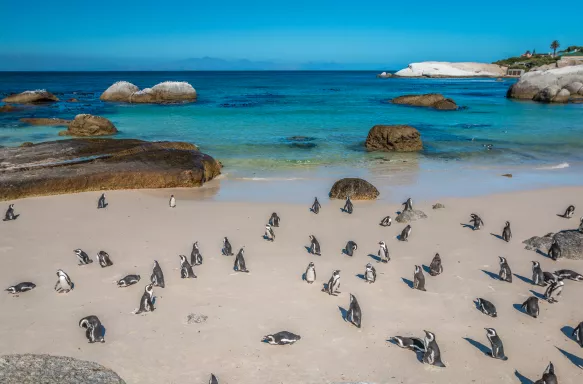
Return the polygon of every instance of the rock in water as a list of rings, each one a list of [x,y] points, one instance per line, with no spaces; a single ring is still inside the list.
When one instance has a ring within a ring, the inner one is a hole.
[[[19,109],[14,107],[15,106],[7,105],[2,105],[4,106],[0,106],[0,113],[9,112],[13,112],[17,110]]]
[[[580,92],[579,84],[583,84],[583,65],[579,65],[540,71],[530,71],[521,76],[518,82],[514,84],[508,89],[507,96],[509,98],[531,100],[548,103],[554,102],[559,103],[564,103],[569,101],[571,96],[575,96]]]
[[[100,96],[100,100],[105,101],[113,101],[128,102],[131,95],[134,93],[139,91],[139,88],[133,84],[126,81],[118,81],[112,85]]]
[[[427,216],[423,211],[419,210],[407,210],[402,212],[397,216],[395,220],[400,223],[408,223],[419,219],[423,219],[427,218]]]
[[[196,90],[187,82],[178,82],[168,81],[160,83],[151,88],[146,88],[141,90],[136,86],[128,82],[122,81],[115,83],[106,90],[99,98],[103,101],[115,101],[133,103],[164,103],[191,102],[196,100],[197,96]]]
[[[6,103],[27,104],[40,103],[55,102],[60,100],[51,93],[45,90],[34,90],[32,91],[25,91],[19,94],[14,94],[7,97],[1,100]]]
[[[118,131],[111,121],[105,118],[88,114],[78,114],[75,118],[68,126],[68,130],[59,132],[60,137],[68,135],[73,136],[103,136],[116,134]]]
[[[561,250],[561,256],[568,259],[583,260],[583,234],[575,230],[565,230],[555,234],[551,233],[541,237],[536,236],[522,242],[526,244],[525,249],[530,250],[535,250],[539,249],[546,254],[551,245],[553,238],[555,238]]]
[[[407,95],[398,97],[391,100],[392,103],[395,104],[415,106],[426,107],[434,108],[440,110],[457,110],[458,108],[455,102],[451,99],[446,98],[440,94],[425,94],[421,95]]]
[[[423,149],[420,133],[413,127],[405,125],[375,125],[369,132],[364,146],[369,150],[406,152],[413,151],[419,151]]]
[[[82,383],[91,384],[125,384],[124,380],[111,370],[103,366],[93,362],[79,360],[69,357],[61,356],[26,354],[16,354],[0,356],[0,382],[4,384],[74,384]]]
[[[69,125],[71,121],[63,119],[57,118],[21,118],[20,121],[27,124],[37,126],[67,126]]]
[[[471,62],[440,62],[428,61],[430,62],[410,63],[408,67],[397,72],[392,76],[397,77],[418,77],[441,78],[470,77],[496,77],[505,76],[507,68],[496,64],[492,64]]]
[[[334,183],[329,194],[329,198],[342,199],[346,199],[349,195],[352,200],[371,200],[376,199],[379,195],[378,189],[368,182],[359,178],[344,178]]]

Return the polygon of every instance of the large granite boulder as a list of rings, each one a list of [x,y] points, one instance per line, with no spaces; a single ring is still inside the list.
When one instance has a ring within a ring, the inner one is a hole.
[[[392,76],[397,77],[419,77],[440,78],[473,77],[493,77],[498,78],[506,75],[507,68],[496,64],[469,62],[440,62],[428,61],[430,62],[410,63],[408,67],[397,72]]]
[[[552,239],[556,239],[561,251],[561,256],[568,259],[583,260],[583,233],[581,233],[576,230],[565,230],[554,234],[553,232],[541,237],[535,236],[522,242],[526,244],[525,249],[532,250],[539,250],[545,253],[547,253],[552,243]]]
[[[330,198],[341,199],[346,199],[349,195],[352,200],[371,200],[376,199],[379,195],[378,189],[368,182],[359,178],[344,178],[334,183],[330,191],[329,196]]]
[[[376,151],[395,151],[400,152],[419,151],[423,149],[420,133],[413,127],[405,125],[375,125],[369,132],[364,146],[369,150]]]
[[[583,65],[559,68],[539,71],[530,71],[521,76],[518,82],[514,84],[508,89],[507,98],[531,100],[548,103],[563,103],[571,100],[572,96],[577,96],[582,86],[579,85],[583,83]]]
[[[199,186],[219,175],[221,171],[221,165],[211,157],[199,151],[193,144],[180,142],[149,142],[133,139],[78,138],[41,143],[25,147],[14,147],[0,148],[0,200],[16,199],[31,196],[49,195],[87,191],[123,189],[190,187]]]
[[[124,380],[111,370],[101,365],[94,362],[79,360],[70,357],[60,356],[28,354],[15,354],[0,356],[0,383],[7,384],[77,384],[81,383],[86,384],[125,384]]]
[[[405,210],[403,211],[397,216],[395,220],[400,223],[407,223],[421,219],[425,219],[428,217],[423,211],[413,209],[415,210]]]
[[[49,92],[45,90],[35,90],[31,91],[25,91],[21,93],[11,95],[1,100],[6,103],[27,104],[42,103],[55,102],[60,100],[56,96]]]
[[[434,108],[440,110],[455,110],[458,108],[456,104],[452,99],[446,98],[440,94],[424,94],[420,95],[406,95],[395,98],[390,101],[394,104],[397,104],[415,106],[427,107]]]
[[[103,136],[116,134],[118,131],[112,122],[105,118],[88,114],[78,114],[75,118],[68,126],[68,130],[59,132],[59,135],[64,136],[68,135],[71,136],[83,137],[88,136]]]
[[[20,121],[27,124],[37,126],[68,126],[71,121],[69,120],[62,119],[58,118],[21,118]]]
[[[195,101],[197,97],[196,91],[188,82],[177,82],[167,81],[158,84],[151,88],[146,88],[141,90],[136,86],[127,82],[118,82],[109,87],[99,98],[104,101],[116,101],[132,103],[153,103],[162,104],[167,103],[190,102]]]
[[[140,89],[135,85],[126,81],[118,81],[105,90],[100,97],[100,100],[105,101],[111,101],[128,102],[131,95]]]

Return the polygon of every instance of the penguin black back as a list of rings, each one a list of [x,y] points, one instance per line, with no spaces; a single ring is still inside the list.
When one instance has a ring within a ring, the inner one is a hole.
[[[203,258],[200,252],[198,245],[198,240],[193,243],[191,254],[191,265],[201,265],[203,262]]]
[[[429,274],[432,276],[436,276],[442,273],[443,272],[443,268],[441,258],[439,254],[440,253],[436,253],[430,265],[429,270],[430,268]]]
[[[502,233],[502,237],[504,241],[509,242],[512,237],[512,235],[510,227],[510,222],[508,221],[506,221],[505,226]]]
[[[350,199],[350,196],[348,196],[345,203],[343,210],[345,212],[349,214],[352,214],[353,212],[353,204]]]
[[[551,246],[548,251],[548,255],[552,258],[550,259],[557,260],[562,257],[562,252],[560,247],[556,239],[553,238]]]
[[[349,256],[353,256],[355,249],[356,251],[358,247],[357,244],[353,241],[348,241],[344,250],[344,253]]]
[[[381,221],[379,225],[385,227],[391,226],[392,222],[392,220],[391,216],[385,216]]]
[[[321,207],[321,206],[317,198],[318,197],[316,197],[313,204],[311,208],[311,210],[313,213],[318,214]]]
[[[105,193],[102,193],[99,199],[98,200],[98,204],[97,208],[100,209],[106,208],[108,204],[107,202],[106,204]]]
[[[151,277],[151,282],[153,286],[157,286],[163,288],[165,287],[165,282],[163,273],[161,268],[158,262],[155,259]]]
[[[525,313],[534,318],[537,318],[539,315],[539,300],[536,296],[531,296],[523,303],[521,307],[525,312]]]
[[[269,220],[269,225],[273,227],[279,227],[280,219],[280,217],[276,214],[278,213],[273,212]]]
[[[345,318],[358,328],[361,328],[362,314],[360,307],[356,298],[354,295],[350,294],[350,304],[349,309]]]
[[[412,229],[410,225],[407,225],[403,230],[400,235],[399,238],[400,241],[408,241],[408,239],[411,233]]]

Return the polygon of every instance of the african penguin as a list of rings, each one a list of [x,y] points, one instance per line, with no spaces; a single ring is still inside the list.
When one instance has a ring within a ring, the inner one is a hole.
[[[269,220],[269,225],[273,227],[279,227],[280,219],[280,217],[276,214],[278,213],[273,212]]]
[[[395,344],[402,348],[409,349],[418,352],[425,353],[425,344],[423,339],[415,337],[394,336],[389,339],[395,343]]]
[[[233,256],[232,247],[227,237],[224,237],[223,239],[223,243],[222,254],[226,256]]]
[[[211,374],[210,381],[209,379],[209,384],[219,384],[218,380],[214,374]]]
[[[356,298],[354,295],[350,294],[350,303],[349,308],[346,315],[346,320],[347,320],[358,328],[361,328],[361,324],[362,316],[361,310]]]
[[[544,280],[545,284],[550,284],[555,281],[556,281],[558,277],[554,274],[549,272],[543,272]]]
[[[532,261],[533,266],[532,267],[532,274],[533,272],[532,278],[533,284],[540,286],[546,286],[544,275],[542,270],[538,261]]]
[[[249,272],[246,267],[244,257],[244,249],[242,246],[236,256],[234,264],[234,270],[238,272],[244,272],[248,273]]]
[[[381,221],[379,225],[385,227],[391,226],[392,222],[392,220],[391,216],[385,216]]]
[[[271,345],[290,345],[296,342],[301,339],[301,336],[295,334],[287,331],[281,331],[274,334],[267,335],[263,337],[262,342],[265,342]]]
[[[552,243],[548,251],[548,255],[550,256],[552,260],[556,261],[557,259],[561,258],[561,249],[556,239],[553,238]]]
[[[580,223],[578,228],[578,232],[583,233],[583,215],[580,219]]]
[[[510,268],[505,257],[499,256],[500,261],[499,262],[500,266],[499,277],[501,281],[505,281],[511,283],[512,283],[512,273]]]
[[[14,212],[14,204],[10,204],[5,214],[5,219],[4,217],[3,221],[9,221],[17,219],[19,215],[15,215]]]
[[[104,251],[99,251],[97,255],[100,266],[103,268],[113,265],[109,255]]]
[[[379,247],[378,255],[380,259],[381,262],[386,263],[390,260],[390,257],[388,249],[384,241],[380,241],[379,243],[380,249]]]
[[[408,198],[402,205],[404,206],[403,211],[409,211],[413,210],[413,206],[412,205],[413,203],[411,198]]]
[[[331,295],[337,296],[336,293],[340,293],[338,290],[340,286],[340,270],[334,270],[332,275],[330,279],[327,284],[326,288],[324,291]]]
[[[548,366],[544,372],[542,378],[540,379],[533,383],[535,384],[558,384],[558,380],[556,375],[555,374],[554,370],[554,366],[551,361]]]
[[[265,228],[264,238],[265,240],[273,242],[275,239],[275,234],[272,228],[268,223]]]
[[[558,278],[567,279],[575,281],[583,281],[583,275],[580,274],[572,270],[565,269],[561,269],[561,270],[556,271],[555,270],[554,275],[558,276]]]
[[[425,280],[423,272],[421,267],[417,265],[415,265],[413,288],[418,290],[425,291],[426,291],[425,286]]]
[[[443,272],[443,268],[441,260],[439,253],[436,253],[429,267],[429,274],[432,276],[436,276],[442,273]]]
[[[349,197],[348,195],[344,206],[343,211],[349,214],[352,214],[353,212],[353,204],[350,199],[350,195]]]
[[[172,208],[175,208],[176,206],[176,200],[174,196],[175,195],[171,195],[169,202],[169,206]]]
[[[318,214],[321,207],[321,205],[316,197],[313,204],[310,210],[316,214]]]
[[[376,271],[374,267],[373,267],[371,263],[368,263],[365,268],[364,279],[365,277],[366,282],[370,283],[374,283],[376,280]]]
[[[504,355],[504,349],[503,344],[495,329],[491,328],[485,328],[487,333],[487,337],[490,342],[491,346],[491,350],[490,357],[498,359],[505,361],[509,359]]]
[[[560,296],[564,287],[564,283],[562,278],[559,277],[559,278],[548,286],[545,292],[545,297],[549,303],[554,303],[558,302],[558,296]]]
[[[476,214],[472,213],[471,216],[470,222],[472,223],[473,229],[474,230],[480,230],[481,228],[484,224],[483,220]]]
[[[494,304],[487,300],[482,298],[478,298],[477,300],[478,304],[477,305],[481,312],[491,317],[496,318],[497,316],[497,312],[496,308]]]
[[[317,239],[312,235],[310,235],[309,238],[310,238],[311,244],[309,248],[309,252],[312,254],[316,255],[321,256],[321,252],[320,245]]]
[[[433,365],[439,367],[446,367],[441,360],[440,350],[436,341],[435,336],[432,332],[424,331],[426,334],[424,341],[426,351],[425,352],[422,361],[427,364]]]
[[[197,278],[197,277],[193,271],[191,266],[187,259],[185,255],[179,255],[180,259],[180,272],[181,278]]]
[[[98,200],[98,203],[97,208],[100,209],[106,208],[107,205],[105,197],[105,193],[102,193],[102,194]]]
[[[140,281],[140,275],[128,275],[117,281],[118,288],[119,287],[127,287],[131,285],[133,285]]]
[[[313,262],[310,262],[307,268],[304,276],[305,280],[308,284],[312,284],[316,279],[316,273],[315,266]]]
[[[145,288],[144,292],[140,300],[140,306],[132,313],[136,314],[140,314],[144,312],[152,312],[155,310],[154,303],[154,299],[153,284],[148,284]]]
[[[158,262],[155,259],[150,280],[153,286],[157,286],[163,288],[165,288],[165,284],[164,277],[162,270]]]
[[[74,284],[71,280],[69,276],[63,270],[59,269],[56,273],[58,277],[58,280],[54,288],[57,292],[58,293],[67,293],[73,289],[74,288]]]
[[[409,235],[410,237],[411,231],[412,229],[410,225],[407,225],[403,230],[399,238],[400,241],[408,241]]]
[[[502,237],[504,241],[509,242],[512,237],[512,235],[510,227],[510,222],[508,221],[506,221],[505,226],[502,232]]]
[[[76,255],[78,259],[79,263],[78,265],[86,265],[92,263],[93,261],[88,255],[87,253],[80,249],[75,249],[74,252]]]
[[[91,315],[81,319],[79,322],[79,327],[86,329],[86,336],[90,344],[91,343],[99,342],[104,343],[105,341],[104,337],[105,333],[105,329],[101,323],[98,317],[93,315]]]
[[[36,286],[34,283],[30,282],[24,282],[8,287],[8,288],[4,290],[12,294],[16,294],[26,292],[31,290],[35,288]]]
[[[198,245],[198,241],[194,241],[191,253],[191,265],[201,265],[203,262],[203,258],[200,252]]]
[[[563,215],[564,218],[571,218],[573,215],[575,210],[575,206],[574,205],[570,205],[566,210],[564,214]]]
[[[356,252],[357,248],[357,244],[353,241],[348,241],[345,247],[344,252],[345,254],[349,256],[353,256],[355,250]]]
[[[571,336],[575,339],[575,341],[579,344],[582,349],[583,347],[583,322],[580,322],[574,329]]]
[[[521,307],[525,312],[525,313],[534,318],[538,317],[540,312],[539,309],[539,304],[538,306],[539,299],[534,296],[530,296],[521,306]]]

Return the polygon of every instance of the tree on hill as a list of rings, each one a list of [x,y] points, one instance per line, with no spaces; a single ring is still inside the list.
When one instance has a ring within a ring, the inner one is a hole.
[[[560,46],[560,44],[558,40],[555,40],[551,43],[550,48],[553,49],[553,56],[556,56],[556,51]]]

